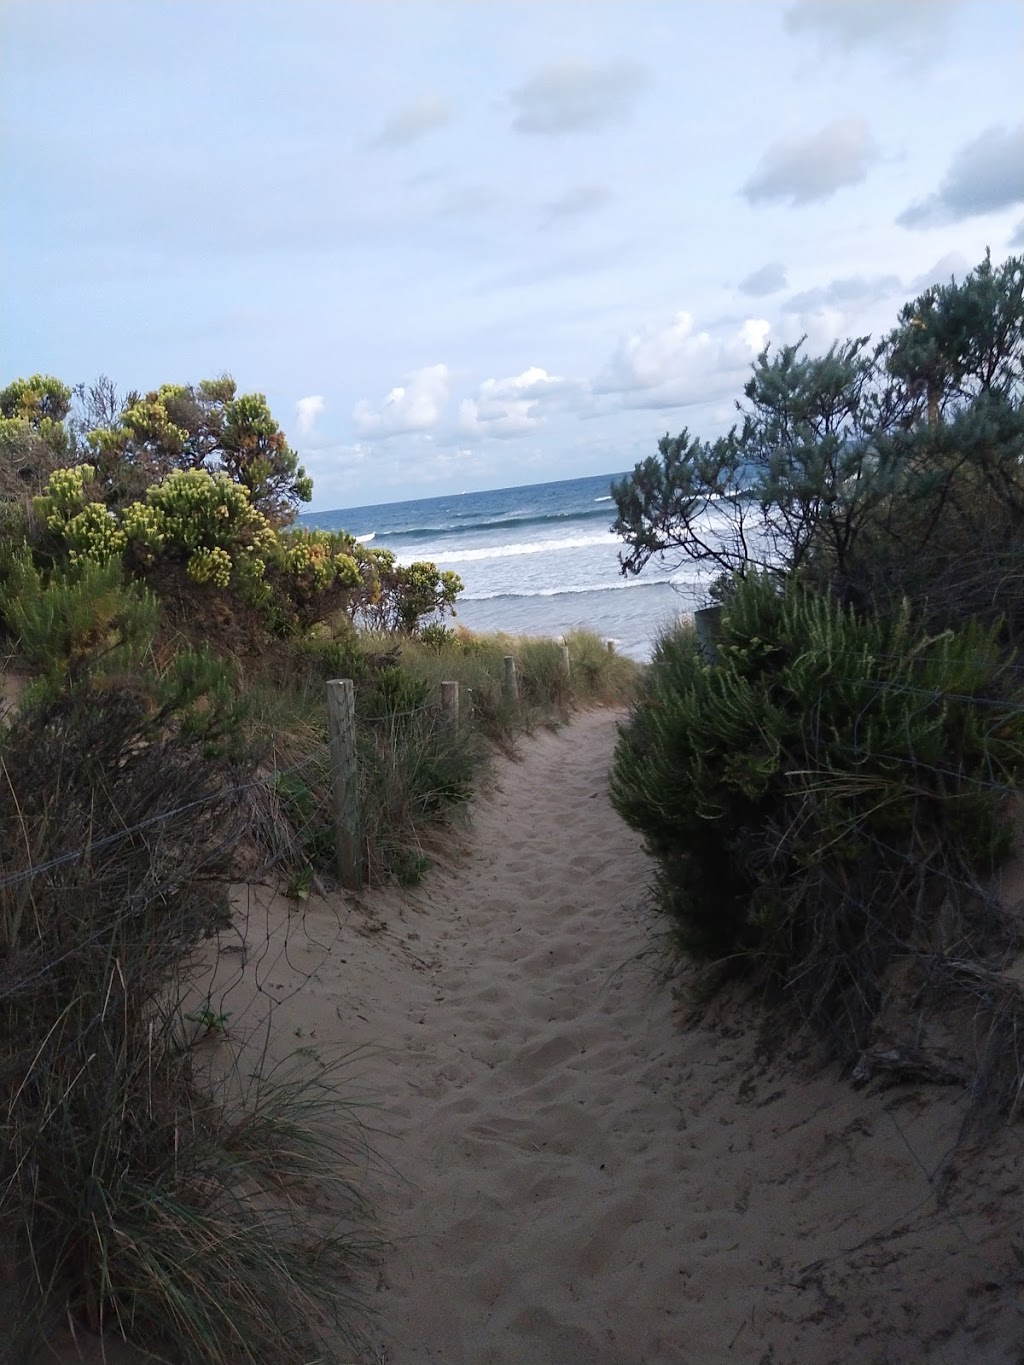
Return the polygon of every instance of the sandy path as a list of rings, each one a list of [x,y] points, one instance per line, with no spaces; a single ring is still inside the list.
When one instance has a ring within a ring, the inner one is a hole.
[[[273,1029],[280,1046],[365,1046],[357,1082],[379,1105],[375,1143],[395,1171],[374,1178],[391,1243],[374,1300],[380,1315],[378,1360],[391,1365],[812,1365],[825,1361],[864,1365],[1020,1365],[1024,1358],[1024,1145],[1013,1131],[981,1154],[964,1153],[942,1182],[936,1177],[955,1139],[962,1109],[949,1092],[908,1087],[856,1091],[798,1047],[769,1065],[759,1057],[757,1014],[749,1003],[721,1001],[699,1024],[684,1027],[673,993],[654,979],[641,901],[650,870],[637,840],[610,809],[605,786],[617,718],[599,710],[526,743],[521,764],[500,764],[494,790],[476,803],[471,829],[453,836],[450,856],[413,892],[373,892],[360,901],[311,902],[303,915],[258,889],[238,896],[249,935],[217,992],[237,1028],[274,1000]]]
[[[563,731],[530,740],[520,764],[501,764],[495,792],[477,803],[471,830],[453,865],[408,895],[375,893],[344,923],[343,946],[285,1006],[316,1038],[374,1045],[362,1078],[386,1111],[379,1145],[404,1179],[385,1181],[381,1194],[394,1249],[384,1266],[378,1304],[389,1365],[655,1365],[661,1362],[985,1362],[1024,1361],[1024,1321],[1020,1312],[1021,1143],[1013,1133],[979,1159],[964,1158],[945,1187],[941,1210],[931,1181],[955,1138],[961,1110],[946,1092],[907,1087],[859,1092],[797,1051],[769,1066],[758,1059],[756,1013],[748,1006],[716,1008],[699,1026],[684,1030],[672,992],[652,976],[645,917],[638,910],[650,869],[638,842],[606,801],[606,774],[616,731],[613,714],[593,711]],[[273,979],[288,995],[282,960]]]

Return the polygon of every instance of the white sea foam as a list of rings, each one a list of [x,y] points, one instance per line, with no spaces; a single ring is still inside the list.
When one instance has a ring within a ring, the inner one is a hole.
[[[542,598],[568,595],[636,589],[695,587],[694,577],[677,576],[672,578],[622,579],[618,581],[528,589],[500,589],[487,592],[459,594],[459,602],[486,601],[507,598]]]
[[[613,500],[611,494],[610,495],[597,497],[593,500],[597,503],[602,503],[607,502]]]
[[[375,538],[375,532],[371,532],[366,534],[354,537],[357,543],[366,544],[372,542]]]
[[[509,558],[548,552],[553,552],[597,546],[616,546],[620,544],[619,538],[610,533],[561,539],[540,540],[496,546],[488,546],[462,550],[455,550],[419,548],[415,551],[408,551],[401,556],[401,563],[409,563],[415,560],[426,560],[441,564],[467,563],[485,560]]]

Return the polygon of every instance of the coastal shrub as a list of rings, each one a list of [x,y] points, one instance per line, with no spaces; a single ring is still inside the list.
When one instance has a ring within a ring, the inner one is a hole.
[[[392,551],[382,549],[369,551],[372,568],[372,579],[369,592],[357,603],[357,619],[371,631],[412,633],[425,617],[440,619],[446,614],[454,614],[456,600],[463,587],[462,580],[453,571],[440,571],[433,563],[424,561],[404,566],[399,564]]]
[[[936,631],[976,618],[990,624],[1001,618],[1005,637],[1015,643],[1024,629],[1024,464],[1024,257],[1016,254],[995,267],[987,256],[965,279],[931,286],[901,310],[895,328],[871,347],[868,336],[837,342],[822,356],[808,356],[800,343],[765,350],[755,359],[739,405],[740,423],[726,435],[709,442],[687,432],[662,437],[654,454],[613,486],[622,573],[638,573],[658,555],[675,554],[715,573],[762,571],[781,577],[795,576],[863,610],[896,614],[907,597],[919,619]]]
[[[848,1050],[859,1043],[879,1003],[884,969],[899,954],[937,945],[942,937],[942,906],[1007,854],[1013,830],[1010,796],[1024,771],[1024,697],[998,641],[998,625],[926,635],[905,608],[895,617],[857,613],[826,596],[756,575],[732,584],[711,663],[693,630],[683,624],[662,637],[615,754],[611,787],[614,806],[644,837],[658,867],[657,895],[685,950],[755,969],[782,986]]]
[[[101,381],[88,392],[94,401],[85,405],[101,423],[84,434],[103,490],[103,500],[113,508],[123,507],[176,471],[220,476],[245,490],[252,505],[276,528],[293,522],[299,504],[311,500],[312,484],[272,415],[263,394],[237,394],[235,382],[227,375],[193,385],[167,384],[145,394],[130,394],[123,403],[104,402],[110,381]]]
[[[260,628],[278,636],[295,635],[329,619],[370,622],[378,630],[411,634],[425,617],[437,618],[453,610],[462,581],[426,562],[399,566],[391,552],[364,547],[345,532],[299,527],[275,530],[267,516],[253,503],[249,488],[223,472],[211,473],[201,468],[175,469],[145,490],[144,498],[113,509],[101,499],[97,467],[83,464],[53,471],[33,507],[43,533],[33,548],[38,556],[74,564],[116,562],[154,588],[163,599],[195,608],[195,591],[215,593],[249,614],[248,631]],[[179,609],[183,626],[194,612]]]
[[[332,1076],[270,1071],[257,1055],[227,1061],[226,1074],[253,1074],[253,1083],[234,1090],[208,1080],[184,1021],[195,954],[224,921],[224,889],[242,823],[234,785],[248,773],[214,752],[186,712],[202,703],[202,667],[150,686],[144,680],[22,708],[0,731],[0,823],[11,835],[0,849],[0,1247],[9,1294],[0,1306],[4,1338],[19,1359],[35,1359],[49,1304],[89,1330],[151,1346],[189,1365],[318,1359],[328,1334],[357,1337],[352,1273],[361,1258],[367,1224],[350,1179],[359,1140]]]
[[[158,608],[155,597],[137,584],[125,584],[118,562],[89,560],[45,574],[36,568],[26,551],[9,557],[0,578],[0,618],[15,648],[36,671],[47,689],[59,691],[64,684],[89,674],[114,674],[138,667],[149,655],[157,626]]]

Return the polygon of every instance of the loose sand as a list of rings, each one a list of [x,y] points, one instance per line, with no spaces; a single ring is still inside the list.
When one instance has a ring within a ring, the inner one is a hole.
[[[526,743],[521,763],[501,762],[494,786],[420,888],[311,902],[301,913],[261,889],[238,889],[238,911],[248,925],[245,949],[221,956],[216,994],[235,1029],[255,1022],[272,999],[275,1047],[364,1048],[353,1064],[353,1085],[376,1102],[374,1145],[392,1169],[368,1174],[390,1241],[376,1291],[379,1349],[370,1359],[390,1365],[689,1365],[931,1362],[1020,1365],[1024,1358],[1024,1153],[1019,1130],[950,1161],[963,1103],[948,1090],[910,1086],[857,1090],[798,1046],[769,1064],[759,1056],[757,1008],[733,997],[689,1024],[672,986],[658,981],[651,920],[643,908],[650,869],[639,842],[611,810],[605,788],[617,717],[597,710]]]

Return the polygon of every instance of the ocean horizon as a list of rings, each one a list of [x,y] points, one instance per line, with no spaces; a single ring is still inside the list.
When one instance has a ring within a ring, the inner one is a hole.
[[[653,560],[639,576],[623,576],[617,559],[624,542],[610,530],[616,513],[610,485],[623,474],[607,474],[499,489],[302,514],[303,525],[350,532],[366,544],[392,550],[402,564],[425,559],[459,574],[466,587],[458,599],[456,620],[471,629],[556,637],[581,626],[613,641],[618,651],[640,660],[648,659],[659,632],[675,619],[701,605],[703,589],[693,565],[673,559]]]

